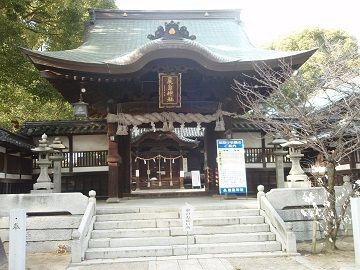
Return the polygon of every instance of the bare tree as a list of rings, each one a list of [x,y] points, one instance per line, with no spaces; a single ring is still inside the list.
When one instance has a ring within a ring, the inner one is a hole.
[[[325,228],[326,250],[332,250],[336,248],[335,244],[338,231],[343,215],[343,211],[337,214],[335,206],[336,197],[335,192],[336,166],[345,158],[355,151],[360,150],[360,94],[359,57],[357,53],[352,51],[338,53],[339,49],[333,46],[328,48],[333,51],[332,56],[318,64],[316,76],[310,80],[302,74],[301,70],[294,72],[290,63],[281,62],[278,69],[273,69],[264,64],[255,66],[256,74],[243,81],[234,81],[233,89],[237,92],[237,99],[244,112],[242,116],[270,134],[280,133],[286,137],[291,137],[291,133],[295,128],[300,140],[306,142],[306,146],[323,155],[328,181],[323,185],[328,194],[328,202],[324,203],[326,216],[324,216]],[[343,207],[345,211],[350,200],[345,200]]]

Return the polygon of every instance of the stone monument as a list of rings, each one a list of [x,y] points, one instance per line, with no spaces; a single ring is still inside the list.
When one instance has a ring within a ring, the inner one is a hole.
[[[54,150],[50,147],[48,145],[47,135],[43,134],[41,138],[41,140],[39,140],[39,146],[30,150],[34,151],[33,152],[38,154],[39,156],[37,163],[38,166],[39,164],[40,169],[40,173],[38,178],[31,191],[31,193],[49,193],[53,192],[54,185],[51,181],[48,171],[49,167],[51,164],[51,162],[49,158],[50,153]]]
[[[301,147],[306,143],[299,140],[295,129],[292,133],[293,137],[289,139],[289,141],[280,145],[283,147],[289,147],[289,152],[288,157],[292,163],[292,166],[286,181],[284,187],[289,188],[311,188],[311,183],[302,168],[301,169],[300,160],[305,155],[301,153]]]

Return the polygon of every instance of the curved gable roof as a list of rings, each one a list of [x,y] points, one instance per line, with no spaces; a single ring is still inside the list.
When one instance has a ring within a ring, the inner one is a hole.
[[[272,61],[291,57],[295,65],[300,65],[304,62],[313,54],[313,50],[301,52],[282,52],[255,48],[249,41],[239,17],[240,11],[223,10],[206,12],[202,11],[131,11],[109,10],[94,10],[93,19],[85,42],[79,47],[73,50],[40,52],[36,51],[24,50],[34,63],[82,71],[91,71],[91,67],[96,66],[99,73],[126,73],[136,71],[152,60],[160,58],[186,58],[195,60],[208,69],[231,71],[249,69],[249,63],[256,61]],[[171,40],[160,39],[150,40],[147,36],[155,33],[158,27],[172,20],[180,23],[180,27],[185,26],[191,35],[196,35],[196,40],[181,39]]]

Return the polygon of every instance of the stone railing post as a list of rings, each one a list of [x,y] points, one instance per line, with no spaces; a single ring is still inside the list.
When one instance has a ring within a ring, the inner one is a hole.
[[[290,223],[284,223],[286,224],[287,234],[286,240],[287,242],[287,252],[290,253],[296,253],[297,251],[296,240],[296,236],[294,232],[293,231],[293,225]]]
[[[86,249],[88,245],[89,238],[85,236],[88,236],[91,231],[95,220],[94,217],[96,214],[96,192],[93,190],[89,191],[89,196],[88,205],[81,221],[78,229],[73,230],[72,235],[72,247],[71,245],[72,261],[73,263],[77,263],[81,262],[84,258],[84,254]]]
[[[258,185],[257,189],[258,191],[257,195],[258,209],[261,209],[261,197],[264,196],[265,196],[264,187],[263,185]]]
[[[80,232],[76,229],[77,230],[73,230],[72,235],[71,256],[73,258],[70,260],[74,263],[80,263],[82,260],[81,249]]]
[[[90,190],[89,193],[89,203],[92,202],[94,203],[94,215],[96,215],[96,191],[92,190]]]

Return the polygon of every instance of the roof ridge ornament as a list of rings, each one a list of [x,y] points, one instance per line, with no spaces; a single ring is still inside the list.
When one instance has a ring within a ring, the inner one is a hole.
[[[195,40],[197,36],[193,35],[189,35],[189,31],[188,31],[186,26],[181,26],[180,28],[180,22],[174,22],[172,19],[169,23],[165,22],[165,30],[163,26],[159,26],[155,32],[155,35],[151,34],[150,33],[147,37],[148,39],[153,40],[159,39],[161,38],[169,40],[177,40],[186,39]]]

